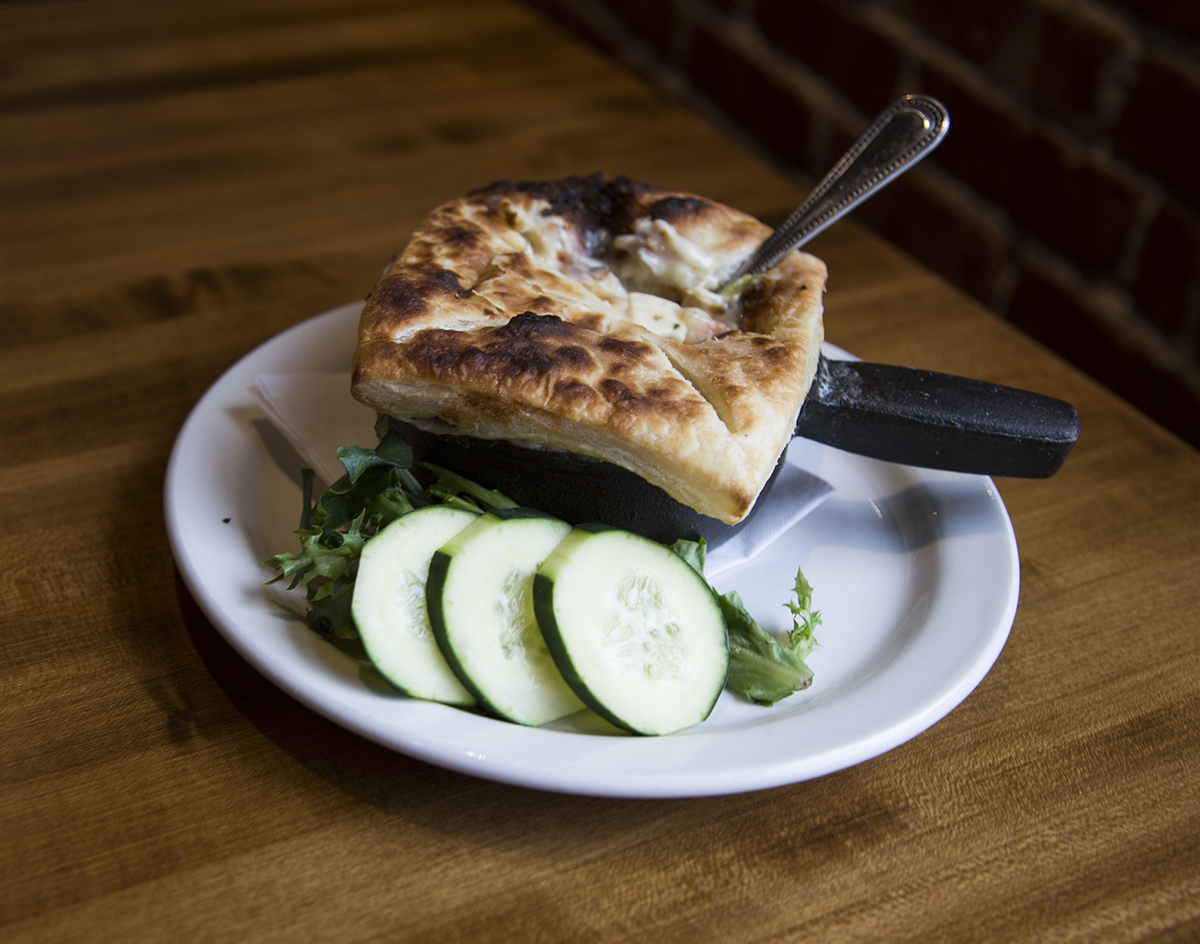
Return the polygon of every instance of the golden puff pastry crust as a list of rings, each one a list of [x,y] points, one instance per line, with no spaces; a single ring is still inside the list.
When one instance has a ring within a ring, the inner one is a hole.
[[[373,291],[362,315],[352,383],[353,396],[373,409],[427,430],[573,451],[624,466],[701,513],[731,524],[746,517],[786,446],[815,373],[821,341],[825,264],[798,251],[742,293],[733,306],[713,291],[769,233],[768,227],[743,212],[691,194],[598,175],[525,183],[503,181],[440,206],[431,213]]]

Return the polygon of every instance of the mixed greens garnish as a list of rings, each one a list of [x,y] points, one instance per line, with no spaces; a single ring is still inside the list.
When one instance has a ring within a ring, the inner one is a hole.
[[[446,505],[476,512],[517,507],[507,496],[433,464],[418,464],[435,478],[430,486],[422,486],[414,471],[417,465],[410,445],[397,431],[389,431],[374,450],[357,447],[340,447],[337,455],[347,471],[313,504],[314,472],[302,469],[303,509],[298,531],[301,552],[278,554],[263,563],[279,573],[269,584],[290,578],[289,590],[303,585],[310,607],[305,617],[313,629],[334,641],[355,639],[358,635],[350,610],[362,547],[384,526],[413,510],[434,505]],[[791,602],[785,604],[792,613],[792,627],[785,641],[759,626],[735,591],[721,594],[711,587],[729,629],[730,665],[726,688],[757,704],[769,706],[810,685],[814,675],[804,661],[817,644],[814,633],[822,618],[812,607],[812,586],[798,569]],[[706,543],[680,540],[670,548],[704,577]]]
[[[414,457],[410,444],[396,431],[389,431],[374,450],[357,447],[340,447],[337,455],[347,471],[312,504],[314,474],[312,469],[302,468],[303,507],[298,535],[302,544],[300,553],[280,553],[264,563],[280,573],[269,584],[291,577],[290,589],[304,585],[310,606],[305,618],[321,635],[350,640],[358,636],[350,614],[354,582],[363,545],[383,527],[405,513],[434,504],[451,505],[480,513],[490,509],[516,507],[510,499],[436,465],[420,464],[435,475],[434,483],[424,488],[414,474]]]
[[[736,591],[719,594],[714,590],[728,627],[731,655],[730,670],[726,688],[758,704],[769,706],[812,684],[813,674],[804,661],[816,646],[815,629],[821,622],[821,613],[812,609],[812,587],[798,568],[793,593],[796,601],[786,603],[794,618],[786,645],[760,625],[751,615]],[[671,548],[704,576],[705,542],[677,541]]]

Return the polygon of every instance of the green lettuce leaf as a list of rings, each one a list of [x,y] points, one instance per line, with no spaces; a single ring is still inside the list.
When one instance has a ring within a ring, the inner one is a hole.
[[[434,473],[437,479],[427,490],[428,494],[446,504],[481,512],[492,509],[517,507],[516,503],[498,491],[488,489],[445,468],[429,463],[421,463],[421,467]]]
[[[671,545],[670,549],[685,560],[700,576],[705,577],[705,572],[707,543],[703,538],[699,541],[693,541],[681,539]]]
[[[798,568],[794,589],[795,601],[785,604],[792,614],[793,622],[786,645],[754,620],[736,591],[721,594],[711,587],[727,623],[731,658],[726,688],[758,704],[769,706],[811,685],[814,675],[804,661],[816,646],[815,629],[821,622],[820,612],[812,610],[812,587]],[[706,542],[681,540],[670,547],[703,577],[706,558]]]
[[[758,704],[769,706],[812,685],[813,674],[798,651],[784,645],[772,634],[761,627],[749,613],[735,590],[717,597],[729,628],[731,659],[727,688]]]
[[[340,447],[337,454],[346,471],[314,504],[312,498],[314,475],[312,469],[302,469],[303,506],[298,536],[302,547],[298,553],[279,553],[263,563],[279,573],[268,584],[290,578],[289,590],[304,585],[309,607],[306,619],[316,631],[334,640],[350,640],[358,638],[351,615],[353,587],[363,546],[371,537],[396,518],[421,507],[443,503],[478,511],[516,506],[509,498],[446,470],[429,467],[437,475],[434,484],[425,489],[414,475],[413,449],[398,431],[388,431],[375,449]]]
[[[807,657],[817,645],[815,630],[822,622],[821,613],[812,609],[812,588],[802,571],[798,569],[794,589],[796,601],[786,604],[793,615],[793,626],[789,633],[790,650],[803,659]]]

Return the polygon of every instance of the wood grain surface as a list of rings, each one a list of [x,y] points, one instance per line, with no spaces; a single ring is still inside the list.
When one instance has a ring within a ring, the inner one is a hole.
[[[891,753],[823,779],[751,794],[694,800],[624,801],[547,794],[452,774],[373,745],[305,710],[244,663],[205,619],[176,575],[163,524],[162,485],[169,449],[190,408],[221,371],[258,343],[312,315],[363,295],[421,217],[439,201],[494,180],[607,170],[706,194],[777,222],[803,194],[739,146],[520,8],[502,0],[211,0],[193,5],[126,0],[27,0],[0,3],[0,624],[0,939],[15,942],[237,941],[726,942],[802,941],[1186,941],[1200,936],[1200,455],[852,222],[838,224],[813,247],[831,266],[826,322],[829,339],[867,358],[976,376],[1065,397],[1080,408],[1084,437],[1063,471],[1050,481],[999,481],[1021,548],[1022,598],[1009,643],[983,684],[944,721]]]

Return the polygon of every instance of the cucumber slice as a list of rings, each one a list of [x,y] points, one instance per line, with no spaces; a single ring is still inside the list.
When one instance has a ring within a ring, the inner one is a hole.
[[[730,657],[726,624],[712,590],[692,567],[663,545],[631,533],[613,529],[580,527],[563,540],[538,571],[534,583],[535,610],[546,641],[563,677],[589,707],[611,722],[634,733],[650,735],[668,734],[708,718],[726,682]]]
[[[565,522],[527,509],[508,509],[486,513],[433,554],[427,591],[427,603],[435,636],[451,668],[484,707],[502,718],[534,727],[582,709],[583,705],[563,679],[547,649],[532,610],[532,578],[539,565],[571,529]]]
[[[426,606],[425,590],[430,561],[435,551],[479,516],[471,511],[447,506],[432,506],[411,512],[390,523],[363,546],[350,611],[368,656],[379,671],[393,686],[414,697],[463,706],[475,706],[475,699],[448,666],[432,632]]]

